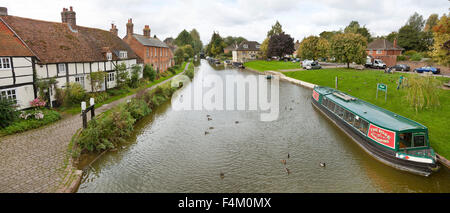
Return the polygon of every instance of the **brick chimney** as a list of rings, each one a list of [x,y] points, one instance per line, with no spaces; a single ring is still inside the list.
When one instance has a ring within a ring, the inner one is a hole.
[[[150,34],[151,30],[150,31],[149,25],[145,25],[145,28],[143,30],[143,35],[148,38],[150,38]]]
[[[118,30],[116,26],[116,24],[115,26],[112,22],[110,32],[115,35],[118,36]]]
[[[397,48],[397,39],[394,39],[393,46],[395,48]]]
[[[5,7],[0,7],[0,16],[7,16],[8,15],[7,8]]]
[[[132,22],[132,21],[131,17],[129,20],[128,18],[128,23],[126,24],[127,30],[127,36],[132,36],[133,34],[133,26],[134,26]]]
[[[76,25],[76,14],[73,10],[72,6],[70,6],[70,9],[64,8],[63,9],[62,13],[61,11],[62,22],[64,23],[68,23],[69,26],[73,29],[75,29]]]

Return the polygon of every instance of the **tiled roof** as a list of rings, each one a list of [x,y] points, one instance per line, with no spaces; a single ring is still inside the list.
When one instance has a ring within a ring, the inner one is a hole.
[[[0,39],[1,43],[0,48],[0,56],[33,56],[33,55],[25,45],[16,37],[14,35],[4,24],[0,21],[0,25],[4,25],[0,27],[3,30],[0,30]]]
[[[258,42],[254,41],[244,41],[242,42],[241,42],[235,50],[238,51],[259,51],[260,49],[260,44]],[[247,45],[247,48],[245,48],[245,45]]]
[[[169,46],[165,43],[161,41],[157,38],[150,37],[146,37],[142,35],[137,34],[133,34],[133,35],[139,43],[140,42],[142,45],[147,46],[156,47],[169,48]]]
[[[385,39],[377,39],[368,44],[367,50],[405,50],[397,45],[397,47],[393,47],[395,46],[389,41]]]
[[[85,62],[106,61],[105,49],[112,51],[127,51],[128,58],[138,58],[128,45],[117,36],[108,31],[92,28],[76,26],[76,33],[70,29],[67,23],[50,22],[13,16],[0,16],[15,32],[37,56],[41,63]],[[113,54],[113,58],[115,61],[118,57]]]

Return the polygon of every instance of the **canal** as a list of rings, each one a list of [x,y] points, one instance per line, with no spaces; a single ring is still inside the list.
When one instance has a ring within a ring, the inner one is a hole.
[[[175,110],[169,102],[161,106],[145,119],[139,122],[135,136],[116,151],[104,154],[87,169],[78,192],[157,192],[220,193],[321,192],[450,192],[450,171],[445,168],[427,178],[396,170],[374,160],[311,105],[311,90],[283,82],[279,82],[279,118],[269,122],[260,120],[261,110]],[[205,85],[209,75],[215,75],[224,79],[230,75],[246,77],[255,73],[211,65],[203,60],[196,72],[193,82],[186,85],[173,99],[186,97],[192,87]],[[321,161],[325,163],[325,167],[320,166]]]

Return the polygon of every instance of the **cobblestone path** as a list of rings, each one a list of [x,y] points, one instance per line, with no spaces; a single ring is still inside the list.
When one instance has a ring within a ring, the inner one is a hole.
[[[0,138],[0,193],[11,192],[15,193],[28,192],[55,192],[57,188],[62,180],[62,172],[67,153],[67,149],[71,139],[78,129],[82,127],[82,120],[79,114],[66,117],[56,123],[37,129]],[[99,114],[135,96],[132,95],[102,106],[96,109],[96,114]],[[149,88],[146,90],[151,90],[164,83],[172,79],[173,77]],[[189,64],[188,62],[183,72],[178,75],[183,74],[186,70]]]

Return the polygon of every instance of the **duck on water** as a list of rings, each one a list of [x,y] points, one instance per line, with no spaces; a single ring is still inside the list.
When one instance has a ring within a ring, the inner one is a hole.
[[[316,86],[313,91],[312,98],[312,105],[321,112],[341,129],[349,136],[366,152],[379,161],[397,169],[425,176],[429,176],[433,172],[439,169],[434,151],[430,146],[428,136],[428,129],[423,125],[404,117],[356,98],[337,90],[326,87]]]

